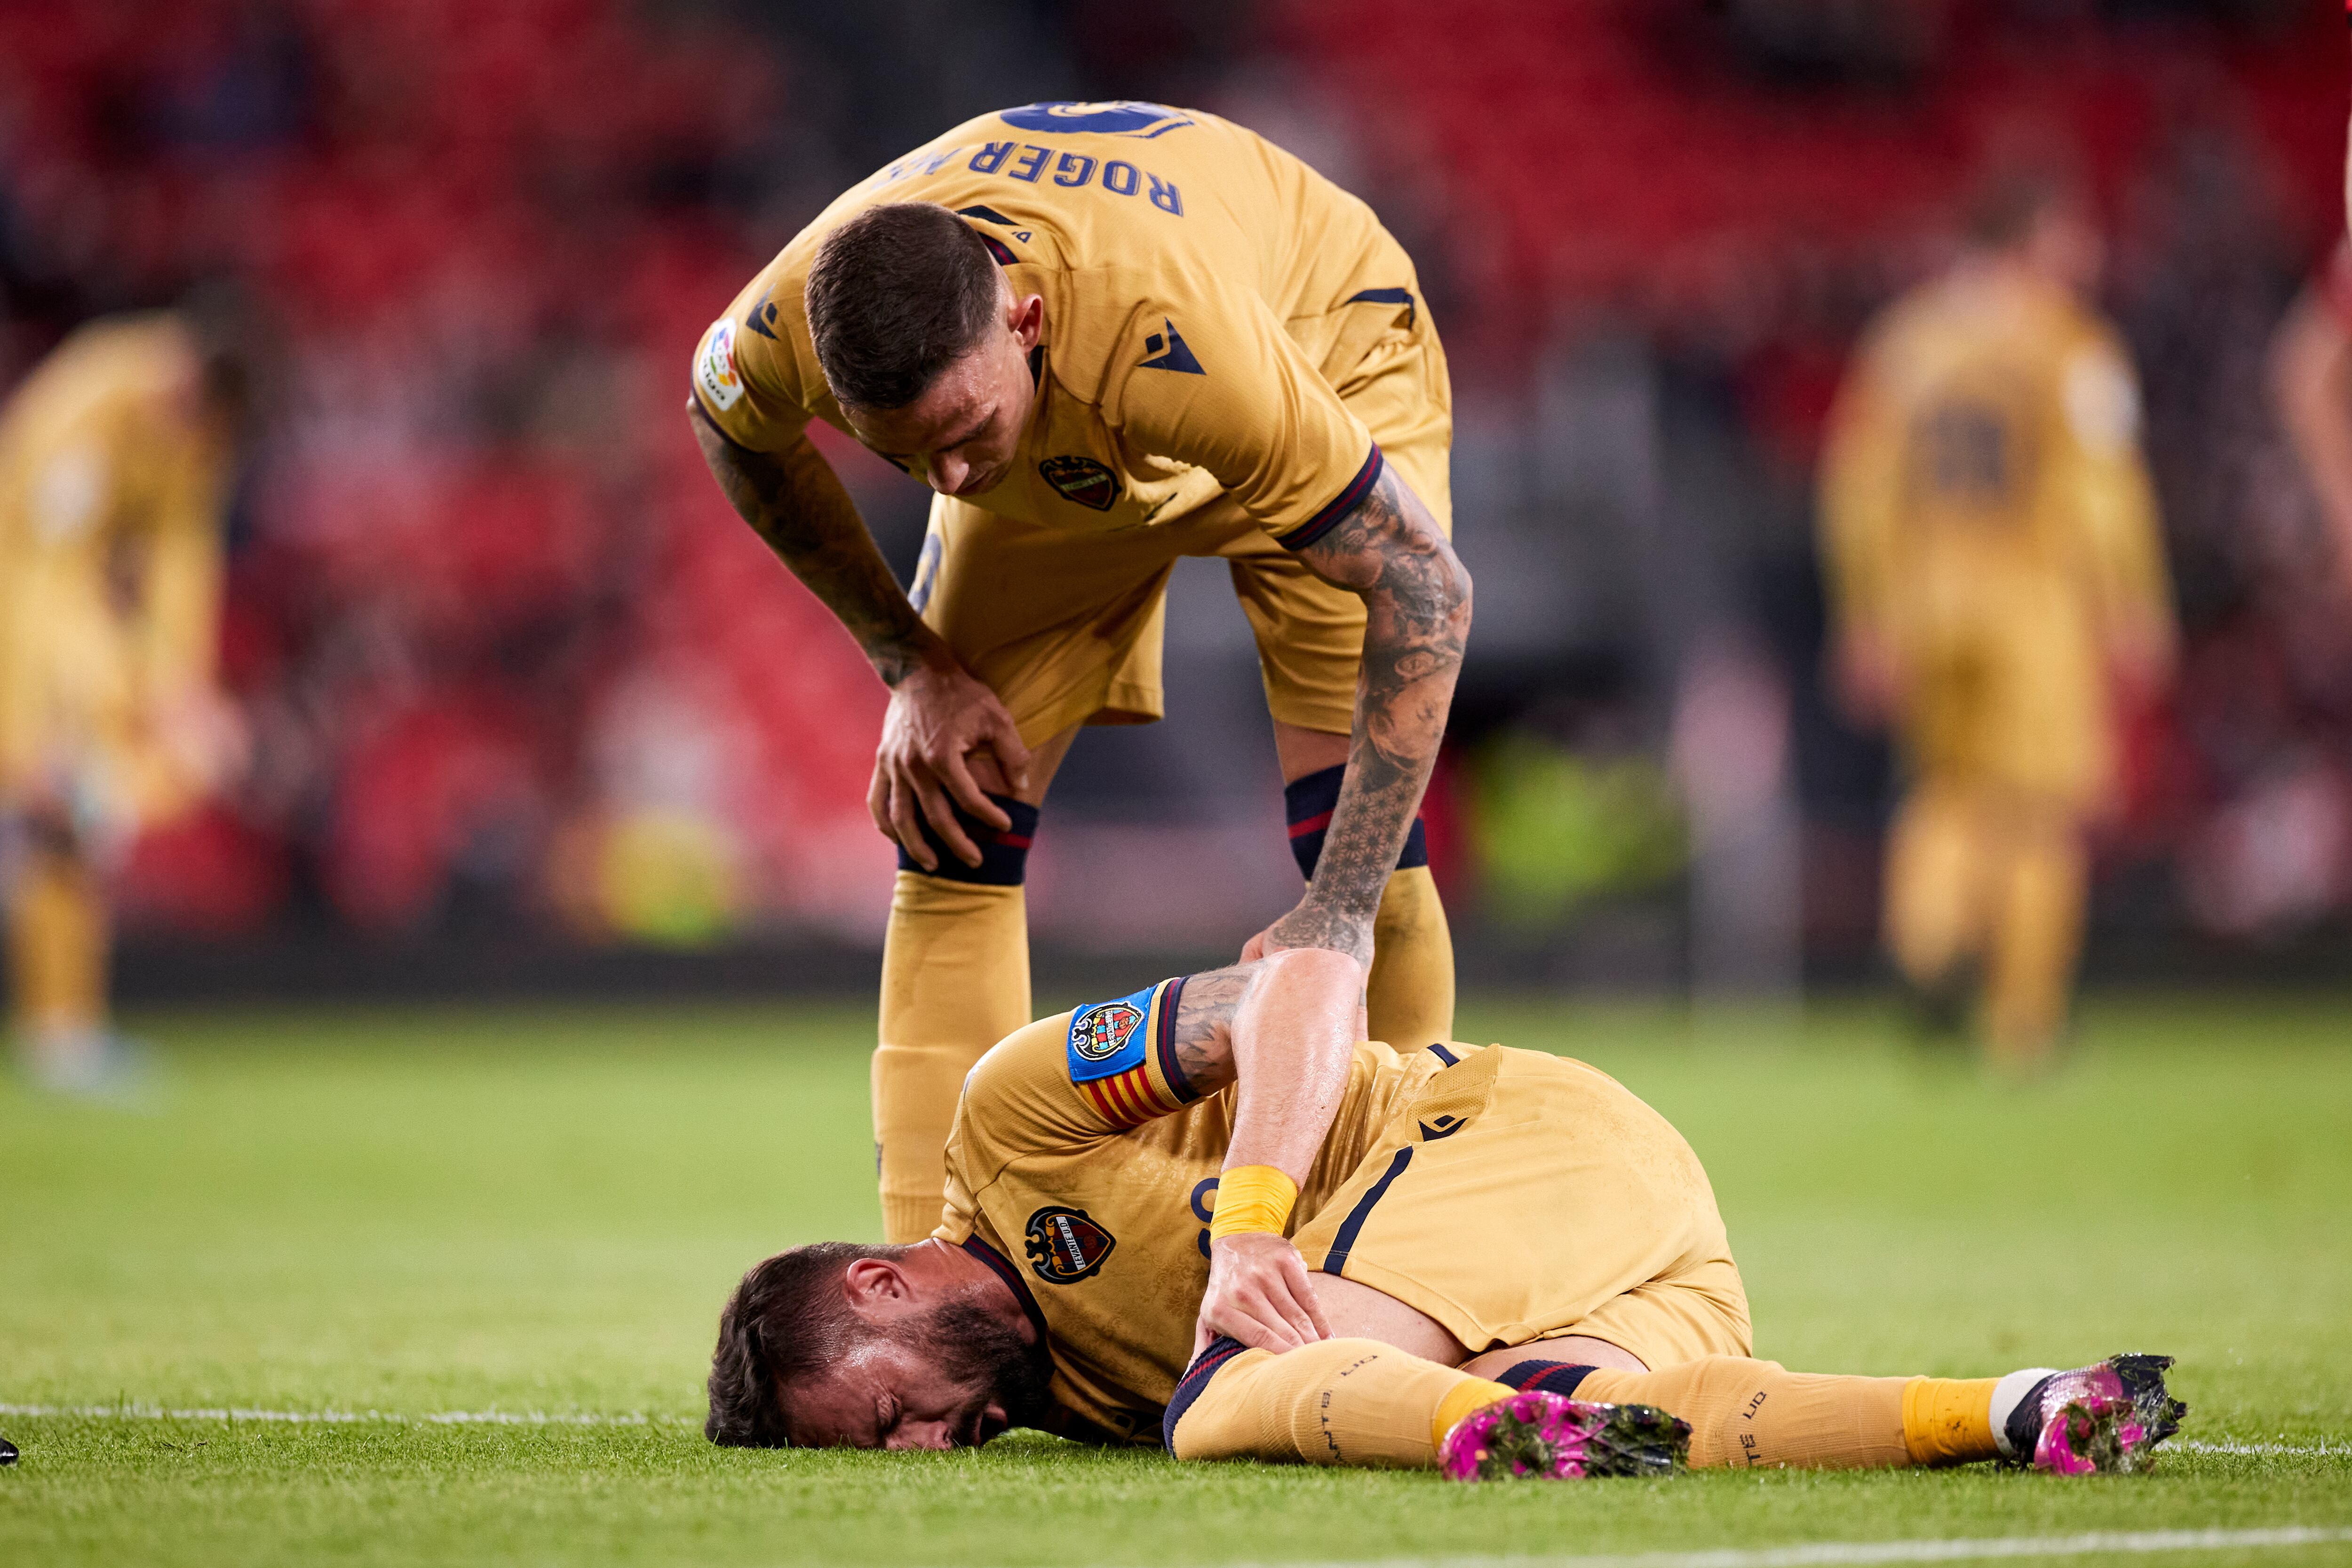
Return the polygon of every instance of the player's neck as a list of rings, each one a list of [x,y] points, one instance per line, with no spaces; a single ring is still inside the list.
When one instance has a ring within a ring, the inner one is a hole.
[[[910,1247],[901,1261],[902,1266],[923,1275],[949,1292],[965,1292],[996,1318],[1021,1330],[1025,1339],[1034,1339],[1034,1324],[1015,1294],[992,1268],[961,1248],[933,1237]]]

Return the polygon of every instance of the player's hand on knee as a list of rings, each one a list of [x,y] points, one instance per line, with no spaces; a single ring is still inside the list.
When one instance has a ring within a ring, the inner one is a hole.
[[[1210,1278],[1196,1326],[1195,1357],[1217,1336],[1232,1337],[1245,1346],[1280,1352],[1331,1337],[1299,1252],[1287,1239],[1266,1231],[1224,1237],[1212,1243]]]
[[[925,820],[950,851],[967,865],[979,866],[982,853],[957,819],[956,807],[1000,830],[1010,826],[1010,816],[989,797],[972,765],[975,753],[984,753],[983,763],[1000,776],[1008,794],[1026,787],[1029,754],[1010,715],[993,690],[952,663],[921,666],[906,675],[892,691],[868,796],[869,812],[883,835],[895,840],[926,870],[937,870],[939,859],[920,829]]]

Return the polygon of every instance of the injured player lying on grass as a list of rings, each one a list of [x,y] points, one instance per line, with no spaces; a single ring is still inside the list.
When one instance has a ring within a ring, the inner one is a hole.
[[[1745,1294],[1705,1170],[1673,1126],[1603,1073],[1574,1060],[1503,1047],[1436,1044],[1408,1051],[1359,1039],[1361,971],[1335,952],[1296,949],[1036,1022],[1006,1037],[970,1074],[949,1149],[944,1220],[931,1239],[906,1247],[814,1243],[753,1267],[725,1308],[709,1385],[709,1436],[721,1445],[916,1448],[972,1445],[1022,1425],[1097,1441],[1164,1442],[1175,1457],[1437,1468],[1461,1479],[1650,1472],[1695,1466],[1890,1467],[1999,1459],[2061,1472],[2139,1468],[2184,1413],[2163,1386],[2169,1358],[2129,1354],[2067,1373],[2036,1368],[1979,1380],[1807,1375],[1754,1358]]]

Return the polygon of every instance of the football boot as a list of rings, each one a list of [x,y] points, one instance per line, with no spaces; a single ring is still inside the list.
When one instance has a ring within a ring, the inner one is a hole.
[[[2168,1394],[2163,1373],[2175,1363],[2169,1355],[2117,1354],[2092,1366],[2052,1374],[2030,1390],[2009,1417],[2005,1435],[2011,1451],[2010,1463],[2064,1475],[2145,1470],[2154,1464],[2154,1447],[2178,1432],[2188,1406]]]
[[[1471,1413],[1449,1431],[1440,1447],[1438,1465],[1447,1478],[1465,1481],[1668,1475],[1687,1464],[1689,1425],[1651,1405],[1588,1403],[1541,1391],[1525,1391]]]

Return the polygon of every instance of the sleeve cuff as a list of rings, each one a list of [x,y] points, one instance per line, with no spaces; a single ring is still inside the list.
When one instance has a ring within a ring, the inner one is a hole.
[[[1380,447],[1374,442],[1361,468],[1338,495],[1303,523],[1276,538],[1281,547],[1295,552],[1307,549],[1322,538],[1340,520],[1359,505],[1379,479],[1385,465]]]

